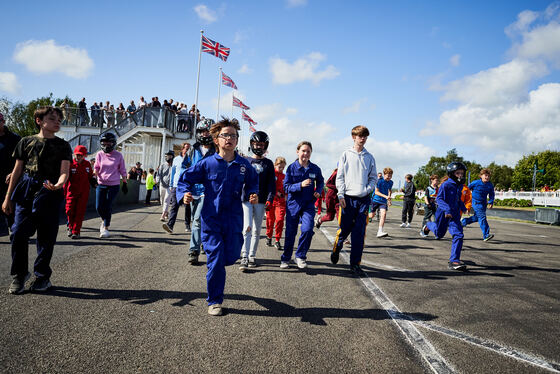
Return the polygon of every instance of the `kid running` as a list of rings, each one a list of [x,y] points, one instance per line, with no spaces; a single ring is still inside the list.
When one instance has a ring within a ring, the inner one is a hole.
[[[425,189],[424,194],[425,208],[425,212],[422,223],[422,227],[424,227],[428,221],[432,221],[432,217],[435,216],[436,210],[436,197],[438,193],[439,177],[435,174],[430,176],[430,185]]]
[[[337,169],[335,169],[329,178],[326,183],[327,191],[325,198],[326,210],[326,214],[323,216],[317,215],[315,222],[315,227],[319,229],[323,222],[328,222],[333,220],[339,208],[339,204],[337,195],[338,191],[336,187]]]
[[[246,158],[255,170],[258,175],[259,188],[258,193],[258,204],[251,204],[249,201],[249,196],[245,196],[243,204],[244,228],[244,245],[241,254],[240,271],[246,271],[248,267],[256,267],[256,254],[266,207],[271,208],[273,201],[276,187],[275,180],[274,166],[271,160],[263,156],[267,150],[269,143],[269,137],[264,131],[255,131],[250,138],[250,146],[252,153],[256,156],[253,158]]]
[[[493,238],[494,234],[490,234],[490,228],[486,216],[486,209],[492,209],[495,196],[494,187],[490,180],[490,169],[482,169],[480,173],[480,179],[471,182],[468,187],[472,192],[472,207],[475,213],[470,217],[462,219],[462,226],[465,227],[474,222],[478,221],[480,227],[482,232],[483,240],[487,241]]]
[[[222,315],[222,307],[226,275],[225,266],[234,264],[239,258],[243,241],[243,224],[242,193],[249,195],[249,202],[255,205],[258,201],[258,176],[254,169],[248,161],[234,152],[238,142],[239,123],[235,120],[223,119],[209,129],[218,152],[202,159],[182,174],[177,187],[177,197],[184,199],[185,204],[194,201],[192,192],[197,184],[203,184],[205,198],[203,202],[201,216],[202,242],[207,258],[207,266],[208,314],[215,316]]]
[[[286,160],[282,157],[277,157],[275,161],[275,178],[276,192],[272,206],[268,209],[266,222],[267,228],[267,246],[272,246],[272,239],[274,229],[275,231],[275,241],[274,246],[279,250],[283,250],[280,240],[282,233],[286,211],[286,201],[283,186],[285,175],[283,171],[286,165]]]
[[[447,174],[450,178],[441,185],[436,199],[437,201],[436,219],[435,223],[430,221],[421,229],[421,236],[427,237],[431,230],[437,238],[442,238],[448,229],[452,237],[451,253],[448,265],[451,270],[466,270],[466,265],[460,259],[464,236],[460,218],[460,212],[466,212],[466,208],[460,198],[466,170],[465,164],[459,162],[452,162],[447,167]]]
[[[93,171],[90,162],[85,159],[87,152],[86,146],[79,145],[74,148],[74,160],[70,167],[70,174],[64,189],[66,194],[66,205],[65,209],[68,223],[68,236],[74,239],[79,239],[82,225],[86,210],[90,189],[90,184],[95,183],[93,179]]]
[[[62,118],[62,112],[59,108],[43,107],[34,112],[34,121],[39,130],[39,134],[25,137],[19,141],[14,151],[15,163],[5,199],[2,206],[3,212],[8,215],[15,211],[14,223],[12,227],[11,253],[12,257],[11,273],[13,280],[9,288],[10,294],[21,294],[30,275],[28,271],[28,254],[29,238],[37,231],[37,257],[34,263],[35,279],[29,289],[33,291],[45,291],[52,287],[50,279],[52,272],[50,264],[58,231],[60,206],[64,198],[63,187],[68,178],[69,168],[72,157],[72,150],[66,141],[54,135],[60,130],[60,122]]]
[[[391,205],[391,191],[393,184],[392,178],[393,172],[392,168],[385,167],[383,171],[384,178],[377,181],[377,185],[375,191],[372,201],[371,208],[371,212],[375,215],[376,210],[379,209],[379,224],[377,236],[379,238],[388,236],[388,233],[383,231],[386,215],[387,210]]]
[[[287,207],[285,241],[284,251],[281,257],[280,269],[287,269],[291,258],[299,223],[301,223],[301,233],[295,258],[298,268],[303,269],[307,267],[306,259],[313,235],[313,230],[315,211],[314,202],[320,195],[324,186],[324,180],[319,167],[309,161],[312,153],[312,144],[307,141],[303,141],[298,144],[297,149],[298,159],[288,166],[284,183],[284,190],[287,194]]]

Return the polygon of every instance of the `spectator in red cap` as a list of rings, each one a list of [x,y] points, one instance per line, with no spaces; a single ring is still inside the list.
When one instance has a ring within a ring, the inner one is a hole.
[[[86,147],[82,145],[77,145],[74,150],[74,159],[70,167],[70,174],[67,182],[65,186],[66,198],[66,212],[68,223],[68,236],[74,239],[79,239],[82,225],[89,196],[90,183],[94,183],[93,172],[92,167],[89,161],[84,158],[88,155]]]

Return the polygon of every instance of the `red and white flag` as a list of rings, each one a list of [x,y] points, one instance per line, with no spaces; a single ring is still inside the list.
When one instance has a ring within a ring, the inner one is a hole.
[[[242,119],[248,122],[252,125],[256,125],[257,123],[243,111],[242,112]]]
[[[256,132],[257,130],[251,125],[249,125],[249,130],[252,132]]]
[[[222,72],[222,84],[229,87],[234,88],[232,89],[237,89],[237,87],[232,79]]]
[[[224,46],[219,43],[207,38],[202,34],[201,47],[202,52],[206,52],[211,54],[223,60],[223,61],[227,61],[227,59],[230,53],[230,49]]]
[[[236,98],[236,97],[232,95],[233,99],[233,106],[236,106],[242,109],[248,110],[251,108],[246,105],[240,100]]]

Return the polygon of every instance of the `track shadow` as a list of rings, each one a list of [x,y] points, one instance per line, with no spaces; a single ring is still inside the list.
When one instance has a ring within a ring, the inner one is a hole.
[[[391,318],[384,309],[358,309],[336,308],[297,308],[290,305],[273,299],[237,294],[225,295],[225,299],[230,300],[254,302],[265,309],[257,309],[225,308],[225,314],[235,314],[262,317],[276,317],[299,318],[301,322],[317,325],[327,326],[325,318],[341,318],[383,320]],[[129,290],[62,287],[56,287],[43,295],[50,296],[89,300],[119,300],[141,305],[145,305],[164,300],[177,300],[171,305],[180,307],[192,304],[193,300],[206,298],[206,293],[153,290]],[[423,313],[400,313],[399,319],[429,321],[436,319],[434,315]]]

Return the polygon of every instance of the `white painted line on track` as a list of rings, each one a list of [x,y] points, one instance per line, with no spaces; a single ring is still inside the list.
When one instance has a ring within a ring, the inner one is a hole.
[[[499,354],[543,368],[555,373],[560,373],[560,364],[539,358],[518,350],[503,346],[495,342],[468,335],[459,331],[439,326],[423,321],[411,321],[415,324],[423,327],[443,334],[463,341],[467,343],[487,349]],[[402,316],[402,318],[410,318],[406,316]]]
[[[365,260],[362,260],[361,263],[366,264],[377,267],[377,268],[381,268],[394,271],[403,272],[412,272],[413,270],[398,268],[390,265],[380,264],[382,263],[373,262]]]
[[[366,275],[359,279],[370,294],[381,306],[388,314],[396,325],[412,346],[416,349],[432,371],[435,373],[455,373],[454,368],[438,353],[434,347],[413,324],[410,320],[402,319],[402,314],[396,306],[375,283]],[[321,230],[328,240],[333,243],[335,238],[329,234],[323,227]],[[349,258],[343,248],[341,255],[348,264]]]
[[[428,364],[433,371],[437,373],[450,373],[454,370],[436,350],[431,344],[413,325],[417,325],[463,341],[470,344],[484,348],[507,357],[515,359],[550,371],[556,373],[560,373],[560,364],[555,362],[546,360],[512,348],[506,347],[492,341],[468,335],[459,331],[435,325],[428,322],[415,320],[402,313],[373,280],[367,276],[360,278],[364,286],[377,302],[382,306],[409,341],[413,347],[417,349],[422,357]],[[361,262],[375,266],[388,268],[397,271],[409,272],[412,270],[398,269],[391,266],[367,261]],[[323,228],[320,229],[328,240],[333,244],[335,238]],[[341,254],[345,261],[349,264],[349,257],[343,247]],[[405,321],[409,321],[410,325],[404,324]]]

